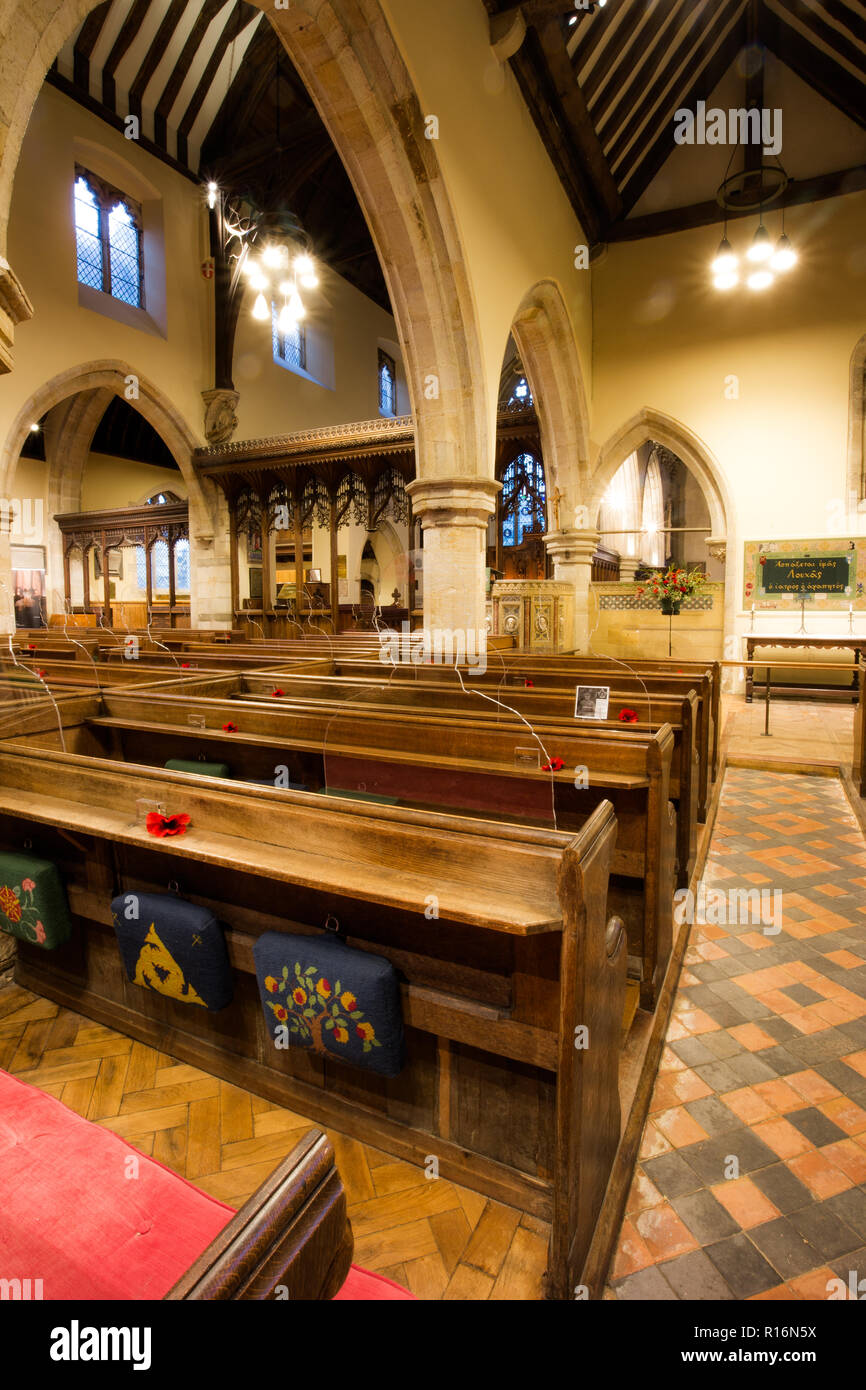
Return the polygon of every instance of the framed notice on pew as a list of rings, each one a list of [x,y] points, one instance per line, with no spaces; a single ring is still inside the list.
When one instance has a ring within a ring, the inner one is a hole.
[[[610,687],[583,686],[578,685],[576,689],[575,718],[598,720],[606,720],[608,715]]]

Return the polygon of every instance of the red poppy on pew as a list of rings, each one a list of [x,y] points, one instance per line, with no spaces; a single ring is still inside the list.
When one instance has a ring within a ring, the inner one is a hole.
[[[38,649],[35,644],[27,644],[26,650],[30,652],[34,652]]]
[[[147,832],[159,838],[170,837],[183,834],[191,822],[191,818],[188,814],[164,815],[152,811],[147,815],[146,824]]]
[[[540,769],[544,771],[554,772],[562,770],[565,764],[563,759],[558,757],[554,757]]]
[[[38,669],[36,672],[37,677],[43,680],[46,676],[46,672],[42,669]]]
[[[182,662],[184,663],[180,663],[181,669],[189,669],[190,667],[190,663],[188,662]]]
[[[229,722],[222,725],[222,731],[229,733],[238,732],[238,727],[234,722]]]
[[[622,709],[619,714],[619,721],[626,723],[638,723],[638,713],[632,709],[627,707]]]
[[[526,678],[524,682],[525,687],[528,688],[534,687],[534,681],[530,679]]]
[[[280,697],[284,696],[284,692],[282,688],[277,688],[272,691],[272,697]]]

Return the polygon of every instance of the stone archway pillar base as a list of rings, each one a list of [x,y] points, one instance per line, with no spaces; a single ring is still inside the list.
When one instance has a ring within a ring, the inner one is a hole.
[[[598,547],[599,533],[594,530],[569,530],[548,534],[545,538],[545,546],[554,566],[554,578],[558,581],[572,584],[575,589],[573,647],[577,653],[584,653],[590,650],[593,621],[590,589],[593,557]]]
[[[619,578],[620,582],[627,583],[634,582],[636,573],[641,565],[640,559],[636,557],[628,557],[620,556]]]
[[[502,485],[490,479],[447,478],[439,480],[416,480],[406,487],[412,499],[413,515],[421,521],[424,537],[423,560],[423,606],[425,631],[486,632],[485,606],[486,553],[488,520],[495,510],[495,499]]]

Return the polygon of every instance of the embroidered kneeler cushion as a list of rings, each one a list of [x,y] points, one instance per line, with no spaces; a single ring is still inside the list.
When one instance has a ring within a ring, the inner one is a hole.
[[[165,769],[214,777],[230,778],[230,769],[228,764],[221,762],[193,761],[188,760],[172,759],[165,763]]]
[[[308,937],[268,931],[258,938],[254,948],[256,974],[265,1017],[274,1045],[309,1049],[389,1077],[398,1075],[406,1061],[399,978],[393,966],[382,957],[348,946],[332,933]]]
[[[51,862],[28,854],[0,852],[0,930],[31,944],[51,950],[69,939],[72,928],[65,889],[56,866]]]
[[[129,981],[179,1002],[217,1011],[226,1007],[233,998],[233,978],[222,927],[209,910],[171,894],[130,893],[117,896],[111,903],[114,926],[120,951]]]

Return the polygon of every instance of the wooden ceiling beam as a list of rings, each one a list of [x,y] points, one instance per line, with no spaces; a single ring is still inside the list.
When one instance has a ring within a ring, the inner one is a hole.
[[[177,129],[177,155],[182,161],[188,162],[188,138],[204,102],[210,91],[228,48],[237,40],[247,23],[252,22],[248,6],[244,0],[237,0],[225,23]]]
[[[122,59],[137,36],[150,8],[152,0],[136,0],[122,27],[102,68],[102,99],[105,106],[112,110],[116,110],[116,96],[115,73]],[[121,115],[128,113],[117,113]]]
[[[74,46],[73,65],[73,82],[89,93],[89,77],[90,59],[111,7],[111,0],[107,0],[89,14],[82,25]]]
[[[783,8],[795,18],[819,41],[835,52],[837,56],[858,70],[864,71],[864,50],[824,19],[821,10],[831,10],[827,0],[821,0],[821,6],[807,5],[801,0],[780,0]],[[861,38],[864,31],[861,26]]]
[[[141,120],[143,95],[179,24],[187,8],[187,0],[172,0],[168,10],[160,24],[141,66],[130,89],[129,97],[130,113],[137,115]]]
[[[624,84],[650,46],[654,44],[668,12],[663,0],[656,7],[645,25],[636,33],[638,21],[629,22],[628,17],[620,23],[605,50],[603,60],[595,64],[581,85],[590,109],[598,105],[597,98],[606,86],[620,82]],[[577,70],[580,65],[579,54],[575,52],[572,59]],[[588,55],[581,51],[580,58],[585,62]],[[602,25],[597,25],[597,32],[603,33]]]
[[[762,3],[761,16],[761,32],[765,45],[806,84],[862,128],[866,128],[866,85],[852,76],[847,70],[826,55],[791,26],[781,22],[776,13]]]
[[[698,74],[687,91],[672,99],[668,118],[663,122],[641,158],[622,187],[622,201],[626,214],[634,207],[675,148],[673,113],[676,109],[694,109],[698,100],[706,99],[736,59],[745,39],[744,19],[742,15],[711,58],[706,57],[718,36],[717,32],[731,17],[723,11],[717,17],[701,44]]]
[[[268,23],[258,27],[223,103],[202,144],[201,164],[214,160],[221,164],[220,151],[224,158],[247,129],[275,79],[278,42],[276,34]]]
[[[177,96],[180,91],[210,24],[214,18],[224,6],[225,0],[206,0],[173,68],[157,104],[154,116],[155,139],[157,144],[167,149],[167,121]]]
[[[722,224],[726,219],[724,211],[714,198],[698,204],[658,212],[640,217],[623,219],[610,228],[607,240],[611,243],[630,241],[669,234],[715,224]],[[815,202],[856,192],[866,189],[866,166],[860,165],[852,168],[791,183],[783,199],[773,204],[770,211]],[[727,222],[755,216],[755,211],[741,211],[733,210],[727,213]]]

